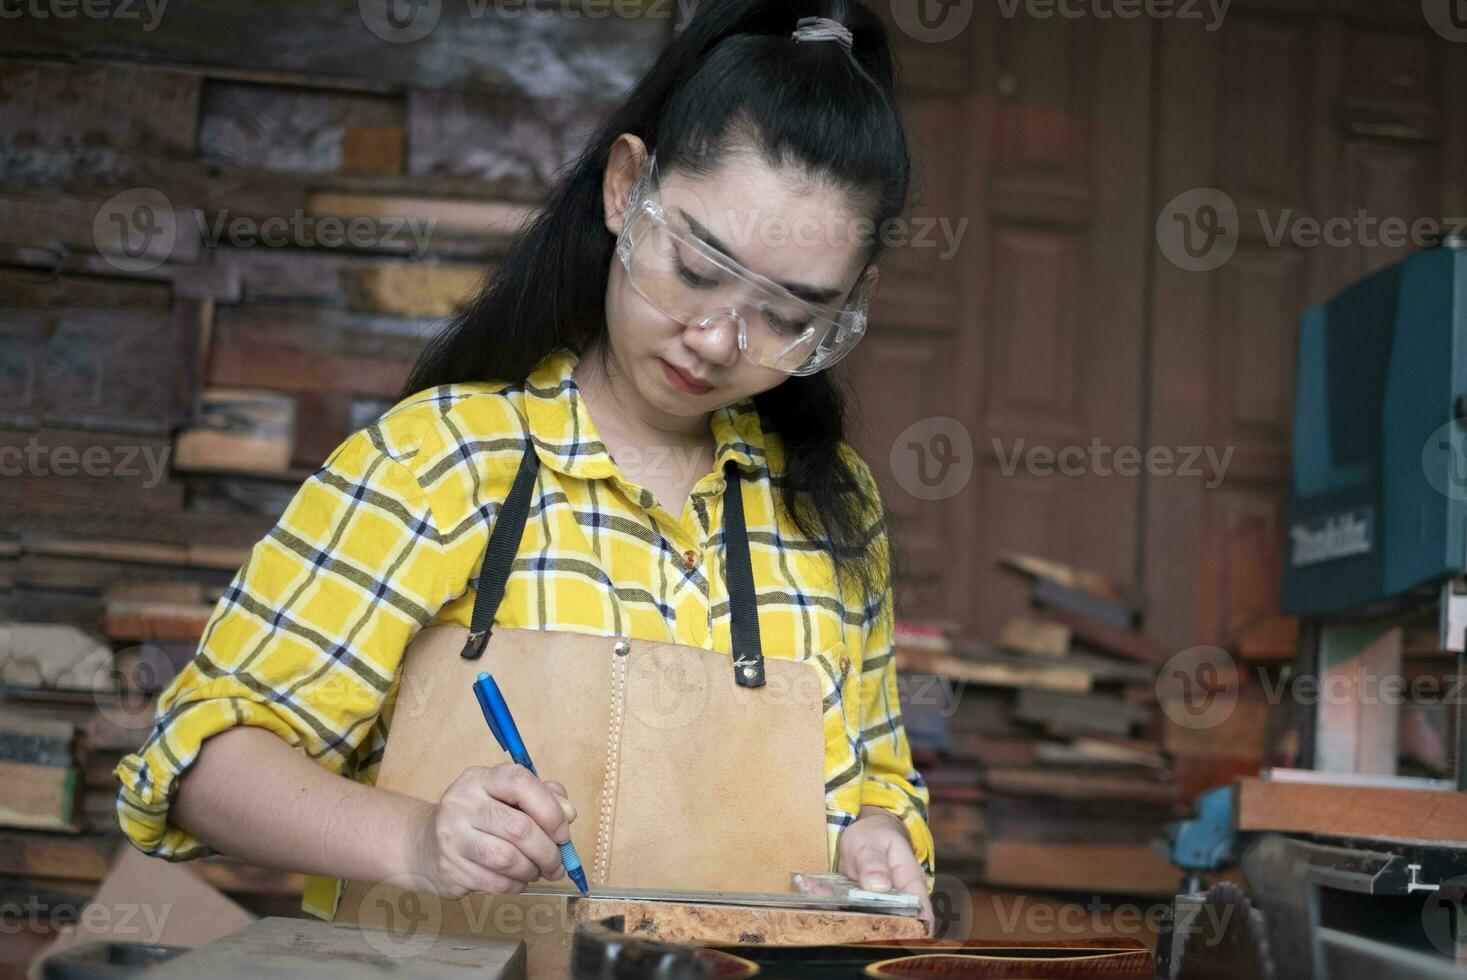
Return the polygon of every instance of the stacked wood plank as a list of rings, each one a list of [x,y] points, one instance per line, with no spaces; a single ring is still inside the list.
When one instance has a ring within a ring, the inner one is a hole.
[[[465,7],[444,6],[437,30],[407,46],[376,37],[355,4],[312,10],[253,0],[202,0],[139,31],[136,18],[21,18],[0,31],[0,490],[0,826],[0,902],[78,908],[97,886],[122,840],[115,819],[113,766],[152,730],[153,699],[194,652],[208,615],[235,572],[308,476],[346,439],[390,406],[430,332],[464,307],[604,108],[647,67],[673,29],[670,17],[469,18]],[[200,872],[257,911],[298,912],[300,880],[211,858]]]
[[[1177,783],[1167,751],[1211,748],[1207,733],[1163,737],[1173,728],[1158,709],[1157,672],[1170,656],[1139,630],[1139,613],[1121,590],[1102,576],[1017,553],[1004,556],[1002,564],[1031,581],[1032,610],[1006,623],[993,643],[958,638],[931,624],[899,624],[897,645],[898,669],[904,673],[903,710],[919,767],[930,787],[933,826],[941,869],[978,885],[1064,892],[1164,895],[1176,887],[1177,873],[1157,847],[1167,823],[1185,814],[1191,798]],[[1244,711],[1232,724],[1257,733],[1239,742],[1235,754],[1249,766],[1262,759],[1263,719],[1257,711]]]

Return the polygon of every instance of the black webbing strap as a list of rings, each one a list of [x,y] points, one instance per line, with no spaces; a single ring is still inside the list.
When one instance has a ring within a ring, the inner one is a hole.
[[[481,656],[491,632],[493,621],[504,595],[506,585],[526,524],[540,459],[531,443],[525,451],[513,485],[505,500],[488,542],[476,589],[476,596],[468,639],[461,655],[465,659],[476,659]]]
[[[724,496],[725,544],[727,551],[727,583],[730,605],[731,640],[735,680],[740,686],[756,687],[765,685],[765,674],[751,562],[737,465],[733,460],[725,465],[726,487]],[[518,473],[493,528],[479,576],[469,635],[461,657],[474,660],[483,655],[526,524],[539,463],[533,444],[526,449]]]
[[[725,464],[726,487],[724,497],[724,534],[727,560],[726,575],[730,606],[730,626],[735,680],[740,686],[757,687],[765,684],[765,674],[757,611],[756,597],[737,464],[732,459]]]

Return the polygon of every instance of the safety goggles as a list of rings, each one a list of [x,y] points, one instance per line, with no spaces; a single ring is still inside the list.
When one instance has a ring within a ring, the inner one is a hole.
[[[650,156],[632,191],[617,250],[633,288],[661,314],[686,325],[710,329],[729,324],[736,326],[739,350],[748,361],[795,375],[810,375],[835,363],[854,347],[866,330],[870,279],[864,276],[842,307],[814,305],[774,282],[751,271],[691,233],[674,226],[661,201],[655,156]]]

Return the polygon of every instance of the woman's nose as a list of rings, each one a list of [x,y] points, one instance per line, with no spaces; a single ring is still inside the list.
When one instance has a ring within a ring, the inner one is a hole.
[[[684,332],[684,343],[707,362],[728,366],[734,363],[739,355],[741,320],[735,311],[729,310],[710,314],[701,320],[689,325]]]

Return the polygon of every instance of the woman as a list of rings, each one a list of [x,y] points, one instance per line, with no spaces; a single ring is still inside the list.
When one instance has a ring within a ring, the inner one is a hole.
[[[365,882],[407,874],[441,896],[518,892],[537,879],[563,878],[557,846],[590,804],[516,766],[467,767],[434,805],[372,786],[390,738],[383,711],[410,645],[423,626],[469,623],[489,539],[523,469],[527,522],[505,555],[503,593],[488,613],[498,626],[653,641],[727,654],[752,632],[757,646],[736,683],[762,684],[762,656],[813,661],[840,649],[839,720],[823,733],[825,814],[809,813],[829,833],[829,863],[869,888],[917,893],[928,916],[933,858],[924,790],[901,726],[893,661],[888,553],[880,500],[868,469],[842,440],[843,398],[826,372],[861,336],[880,243],[869,233],[903,209],[910,170],[884,28],[866,8],[837,0],[711,0],[598,131],[506,257],[492,285],[426,349],[395,409],[336,449],[255,549],[212,615],[198,654],[163,695],[153,737],[120,765],[119,822],[140,849],[176,861],[218,850],[258,864]],[[729,587],[734,543],[748,543],[749,597]],[[307,905],[330,915],[334,894],[308,890]],[[738,516],[724,507],[731,486]]]

